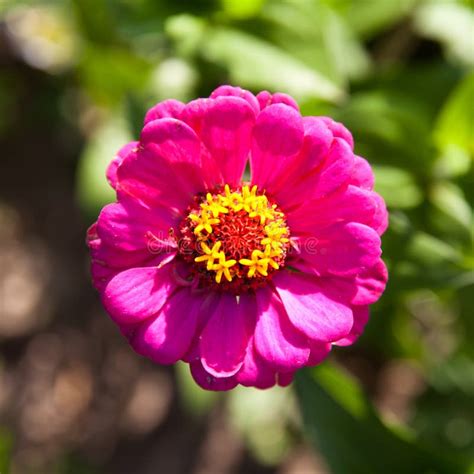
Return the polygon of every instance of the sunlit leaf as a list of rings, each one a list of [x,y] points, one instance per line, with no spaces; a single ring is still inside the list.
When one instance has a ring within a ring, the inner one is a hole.
[[[106,122],[94,132],[82,153],[79,165],[77,183],[77,194],[79,202],[84,211],[92,215],[96,214],[104,204],[115,201],[115,193],[106,180],[105,174],[107,167],[119,149],[132,139],[125,120],[119,116]]]
[[[343,91],[328,79],[277,47],[256,37],[240,31],[224,28],[215,28],[208,31],[203,46],[203,54],[209,60],[220,64],[228,68],[231,81],[246,87],[258,89],[263,88],[283,91],[293,95],[297,98],[317,97],[332,101],[340,100],[343,96]]]
[[[462,255],[458,250],[449,243],[442,240],[434,236],[424,232],[417,232],[407,246],[407,253],[420,264],[429,266],[442,264],[448,262],[456,263],[462,261]]]
[[[409,14],[417,3],[417,0],[378,1],[367,1],[363,0],[359,1],[349,0],[324,0],[329,4],[341,12],[353,31],[364,38],[368,38],[372,37],[381,31],[388,28],[398,21]]]
[[[444,146],[434,165],[434,173],[437,177],[444,178],[451,178],[464,175],[468,172],[472,164],[472,161],[470,155],[466,150],[456,145],[453,144]]]
[[[267,3],[262,13],[263,18],[270,22],[271,28],[269,35],[281,48],[341,86],[346,87],[348,79],[359,79],[367,75],[371,67],[371,61],[363,46],[342,17],[333,9],[328,7],[322,2],[298,2],[276,1]],[[346,59],[350,57],[350,62]]]
[[[336,119],[344,123],[354,134],[357,152],[368,158],[370,162],[398,167],[403,167],[425,173],[427,165],[434,157],[431,149],[428,113],[424,107],[400,93],[394,93],[382,90],[361,93],[353,95],[351,101],[333,114]]]
[[[126,94],[143,90],[147,84],[152,69],[150,64],[145,60],[135,55],[126,49],[117,47],[104,48],[94,47],[88,47],[84,52],[79,71],[82,82],[86,89],[89,95],[99,103],[109,106],[114,106],[120,103]]]
[[[430,195],[431,202],[440,210],[446,214],[456,224],[460,226],[469,234],[472,228],[472,209],[466,201],[460,188],[452,183],[445,182],[436,184],[431,190]]]
[[[170,16],[165,23],[165,30],[169,37],[175,42],[178,52],[183,55],[196,55],[200,48],[206,28],[206,22],[201,18],[187,14]]]
[[[438,146],[442,149],[451,146],[456,146],[468,153],[474,156],[474,73],[470,73],[462,81],[450,96],[441,111],[434,129],[434,138]],[[474,45],[474,37],[472,41]]]
[[[286,389],[279,387],[266,390],[238,387],[229,394],[228,404],[231,423],[242,435],[248,443],[251,450],[258,459],[265,464],[274,465],[281,462],[293,444],[287,428],[288,420],[294,416],[295,406],[293,393]]]
[[[260,10],[264,4],[264,0],[241,0],[237,1],[233,0],[220,0],[223,10],[227,14],[232,18],[241,19],[249,18],[255,16]]]
[[[432,0],[419,7],[416,11],[414,25],[416,29],[420,34],[439,41],[444,45],[448,55],[453,57],[467,65],[474,65],[474,42],[473,38],[474,26],[474,11],[470,8],[454,1],[440,1]]]
[[[414,179],[410,173],[399,168],[378,165],[373,167],[376,179],[376,189],[384,198],[388,206],[399,208],[408,208],[413,207],[419,204],[423,197],[421,192]]]
[[[190,372],[188,364],[178,363],[176,366],[176,377],[180,400],[186,410],[194,416],[198,417],[203,416],[209,412],[219,399],[219,393],[215,392],[202,390],[195,382]]]

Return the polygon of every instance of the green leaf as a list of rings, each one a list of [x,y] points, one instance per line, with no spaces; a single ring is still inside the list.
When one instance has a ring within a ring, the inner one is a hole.
[[[375,165],[373,168],[375,175],[375,185],[376,189],[384,198],[388,206],[398,208],[409,208],[417,206],[421,201],[423,196],[412,175],[408,172],[398,168],[387,166],[379,166]]]
[[[474,26],[474,11],[468,7],[453,1],[433,1],[427,2],[416,10],[414,18],[414,26],[418,33],[429,38],[437,40],[443,44],[448,55],[469,66],[474,65],[474,42],[473,38]]]
[[[177,51],[184,56],[190,56],[196,54],[199,50],[205,33],[206,23],[202,18],[187,14],[181,14],[169,17],[165,23],[165,32],[175,43]]]
[[[301,370],[296,376],[296,388],[307,434],[324,456],[334,474],[401,474],[467,474],[468,462],[442,452],[442,450],[430,451],[407,437],[393,431],[384,425],[356,382],[337,368],[326,363],[315,368]]]
[[[417,0],[398,0],[394,1],[388,0],[375,1],[333,0],[325,0],[325,2],[337,8],[348,22],[352,30],[360,36],[364,38],[371,38],[381,31],[388,28],[409,14],[417,3]]]
[[[447,100],[438,117],[434,131],[434,139],[437,145],[442,149],[452,146],[456,146],[467,153],[473,155],[474,153],[474,72],[470,72],[460,83]]]
[[[132,139],[131,138],[127,124],[123,118],[118,115],[114,118],[106,122],[96,130],[84,149],[80,159],[77,182],[77,193],[80,207],[91,216],[95,216],[102,206],[115,200],[115,193],[108,183],[105,174],[108,165],[112,160],[119,149]]]
[[[230,422],[242,436],[254,456],[263,464],[274,465],[281,463],[288,453],[293,443],[288,427],[288,420],[294,418],[295,412],[295,400],[292,392],[282,387],[276,387],[266,390],[262,390],[246,387],[237,387],[228,394],[228,407]]]
[[[249,34],[226,28],[209,28],[202,46],[202,54],[210,61],[220,64],[228,69],[231,81],[246,87],[258,89],[265,88],[286,92],[298,99],[311,98],[321,98],[335,102],[343,98],[344,92],[335,84],[318,72],[279,48],[263,40]]]
[[[79,70],[80,78],[87,91],[97,102],[110,106],[114,106],[120,103],[125,95],[145,89],[152,70],[151,64],[125,48],[115,47],[107,47],[103,48],[94,45],[85,48],[82,61]]]
[[[196,384],[191,374],[188,364],[178,362],[175,367],[176,380],[178,388],[180,400],[184,407],[189,413],[198,418],[206,415],[220,399],[221,395],[217,392],[204,390]]]
[[[10,468],[10,458],[12,447],[12,438],[10,434],[5,430],[0,428],[0,474],[8,474],[10,471],[9,466]]]
[[[72,4],[76,19],[84,37],[87,38],[97,44],[112,44],[117,42],[116,21],[114,17],[110,2],[106,0],[72,0]]]
[[[270,38],[283,49],[337,84],[347,86],[348,79],[360,79],[366,76],[371,67],[370,59],[362,44],[348,26],[346,21],[333,9],[329,8],[322,2],[276,2],[267,2],[262,13],[263,18],[270,23]],[[347,60],[350,56],[351,60]]]
[[[453,183],[445,182],[441,182],[432,187],[430,194],[430,200],[436,207],[448,216],[454,223],[462,228],[469,236],[473,225],[473,220],[472,210],[467,201],[466,201],[460,188]]]
[[[336,68],[342,76],[351,79],[359,79],[363,78],[369,73],[371,65],[370,60],[368,55],[353,33],[348,27],[346,23],[334,12],[330,12],[327,16],[325,23],[325,44],[333,59],[336,65]]]
[[[351,101],[332,115],[347,126],[354,135],[356,146],[356,152],[367,158],[372,163],[379,163],[390,164],[396,167],[402,167],[425,174],[427,166],[433,158],[430,140],[431,130],[426,110],[418,103],[400,93],[393,93],[389,91],[374,90],[369,92],[361,92],[352,96]]]
[[[430,266],[444,264],[448,262],[455,263],[462,261],[462,254],[449,243],[442,240],[434,236],[424,232],[417,232],[413,237],[407,246],[407,254],[411,256],[417,263]]]
[[[250,18],[257,15],[260,11],[264,3],[264,0],[241,0],[237,1],[233,0],[220,0],[223,10],[226,14],[233,18],[238,19],[243,19]]]

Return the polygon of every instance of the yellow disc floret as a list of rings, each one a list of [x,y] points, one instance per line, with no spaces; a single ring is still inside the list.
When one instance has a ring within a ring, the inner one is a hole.
[[[258,187],[245,185],[237,189],[232,189],[226,184],[219,192],[207,193],[190,211],[188,217],[182,227],[182,235],[190,244],[194,242],[195,248],[186,258],[192,258],[199,276],[206,281],[210,278],[218,285],[225,284],[238,292],[263,280],[283,264],[289,248],[289,232],[284,215],[275,204],[270,202],[266,195],[258,192]]]

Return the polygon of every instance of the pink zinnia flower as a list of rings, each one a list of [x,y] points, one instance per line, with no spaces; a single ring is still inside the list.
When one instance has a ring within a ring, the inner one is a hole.
[[[175,100],[162,101],[147,113],[140,139],[123,147],[108,168],[107,177],[117,194],[117,202],[106,206],[87,234],[92,257],[92,276],[107,311],[136,351],[160,364],[172,364],[181,359],[189,363],[194,380],[206,389],[227,390],[239,384],[262,388],[290,383],[297,368],[320,363],[335,345],[351,345],[361,333],[369,317],[368,305],[377,301],[386,286],[387,272],[381,258],[380,237],[387,225],[387,213],[383,199],[373,191],[374,176],[366,160],[353,154],[353,138],[344,126],[326,117],[302,117],[294,100],[287,95],[262,92],[256,96],[240,88],[221,86],[207,98],[184,104]],[[243,177],[248,161],[251,175],[248,183]]]

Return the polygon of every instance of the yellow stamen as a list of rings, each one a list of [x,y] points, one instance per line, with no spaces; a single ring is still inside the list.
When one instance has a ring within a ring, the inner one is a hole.
[[[223,273],[225,277],[230,283],[232,280],[232,276],[229,269],[237,263],[235,259],[230,259],[226,261],[226,258],[224,252],[219,252],[219,262],[211,267],[216,273],[215,279],[217,283],[221,283],[222,278]]]
[[[214,264],[214,260],[219,259],[219,251],[222,243],[218,241],[214,243],[213,248],[209,248],[209,246],[203,242],[201,242],[201,247],[204,254],[200,256],[195,258],[195,262],[207,262],[207,270],[211,270]]]
[[[204,229],[208,234],[212,234],[212,226],[217,224],[221,221],[219,219],[211,217],[208,212],[204,211],[200,215],[191,213],[189,216],[190,219],[197,224],[194,230],[194,233],[199,236]]]
[[[256,276],[257,272],[264,276],[268,276],[268,267],[270,260],[264,253],[257,249],[252,252],[251,259],[240,259],[239,262],[241,265],[248,266],[249,268],[247,276],[251,278],[252,277]]]
[[[226,183],[223,192],[214,194],[208,192],[198,208],[189,213],[189,218],[192,224],[192,230],[201,246],[202,254],[193,259],[196,263],[205,264],[207,271],[215,272],[215,281],[220,284],[224,276],[229,283],[235,277],[243,278],[244,267],[248,267],[245,271],[247,278],[267,277],[270,271],[277,270],[284,260],[289,241],[289,233],[284,214],[279,210],[275,204],[271,204],[265,194],[258,194],[258,189],[256,185],[251,186],[245,185],[239,190],[234,191]],[[224,242],[214,240],[221,235],[221,229],[217,226],[223,222],[229,222],[228,219],[240,219],[242,211],[251,219],[261,227],[261,239],[248,257],[237,260],[230,258],[222,249]]]

